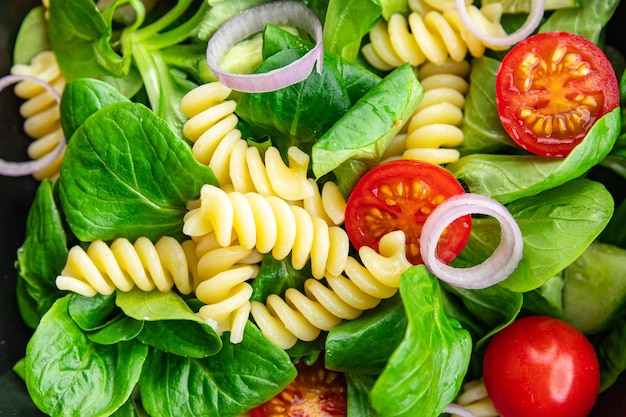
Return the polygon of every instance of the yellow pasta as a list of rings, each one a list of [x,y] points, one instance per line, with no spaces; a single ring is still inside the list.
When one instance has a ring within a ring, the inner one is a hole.
[[[420,81],[424,89],[424,97],[407,123],[406,132],[403,132],[406,150],[402,153],[402,158],[426,161],[436,164],[444,164],[456,161],[460,155],[456,148],[462,144],[464,136],[460,126],[463,120],[463,112],[467,90],[469,85],[466,79],[470,71],[470,64],[464,60],[459,62],[447,61],[442,65],[425,64],[419,68],[418,73]]]
[[[236,127],[239,120],[235,114],[236,101],[227,99],[231,90],[218,82],[203,84],[189,92],[181,101],[181,110],[190,119],[184,124],[183,133],[194,144],[192,149],[195,157],[198,161],[210,166],[214,171],[221,187],[229,187],[236,191],[245,192],[253,191],[265,195],[276,195],[286,200],[301,200],[312,196],[314,191],[307,179],[309,156],[297,147],[291,147],[287,154],[289,165],[285,164],[277,148],[269,147],[262,156],[258,148],[247,144],[241,137],[241,133]]]
[[[133,243],[124,238],[119,238],[113,241],[110,246],[99,240],[90,243],[86,251],[80,246],[75,246],[70,249],[65,267],[55,281],[58,289],[72,291],[88,297],[98,293],[106,295],[111,294],[116,290],[128,291],[136,286],[144,291],[151,291],[155,289],[165,292],[175,287],[183,294],[190,294],[194,289],[194,282],[199,280],[193,276],[196,272],[194,256],[195,245],[191,240],[181,243],[170,237],[164,236],[155,243],[144,237],[140,237]]]
[[[313,276],[320,279],[327,273],[340,274],[345,267],[349,249],[349,240],[344,230],[336,225],[328,225],[327,221],[317,216],[312,215],[302,207],[287,202],[275,196],[265,196],[255,192],[241,193],[237,191],[228,192],[220,188],[207,184],[202,187],[199,207],[191,210],[184,218],[183,232],[193,238],[211,234],[220,246],[229,247],[236,237],[242,248],[250,250],[254,249],[261,253],[271,252],[276,259],[283,259],[291,253],[291,263],[295,269],[302,269],[310,260]]]
[[[359,252],[362,264],[352,257],[348,257],[344,274],[326,274],[326,285],[315,279],[308,279],[304,285],[304,293],[294,288],[287,289],[284,299],[277,295],[269,295],[265,304],[255,301],[251,302],[251,314],[261,330],[266,336],[280,347],[287,349],[294,345],[298,340],[310,341],[315,339],[322,330],[327,331],[342,321],[356,318],[365,310],[376,307],[381,300],[393,296],[397,291],[401,274],[412,265],[406,260],[404,232],[396,231],[384,236],[380,242],[379,253],[368,247],[362,247]]]
[[[22,81],[15,85],[14,91],[17,96],[26,100],[20,107],[20,114],[25,118],[24,129],[25,133],[34,140],[28,148],[28,154],[31,159],[39,159],[52,151],[63,139],[63,133],[60,122],[59,106],[54,97],[39,84],[29,81]],[[34,57],[29,65],[17,64],[12,66],[11,71],[12,75],[23,75],[35,77],[49,84],[61,95],[66,82],[58,66],[55,55],[52,51],[43,51]],[[58,174],[63,157],[62,153],[52,164],[34,173],[34,177],[39,180],[46,178],[55,178]]]
[[[378,70],[388,71],[408,62],[414,67],[427,62],[442,64],[447,60],[460,61],[466,58],[468,52],[474,57],[483,56],[486,48],[501,49],[484,43],[470,32],[463,24],[455,8],[450,8],[449,2],[441,2],[438,10],[421,7],[412,11],[407,18],[400,14],[393,14],[388,21],[382,20],[369,32],[370,42],[363,46],[362,52],[367,61]],[[507,35],[500,23],[502,6],[498,3],[493,3],[480,9],[470,4],[467,9],[470,16],[484,32],[496,36]]]

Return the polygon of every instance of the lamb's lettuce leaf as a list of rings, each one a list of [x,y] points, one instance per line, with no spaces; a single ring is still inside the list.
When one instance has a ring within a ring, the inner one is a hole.
[[[52,416],[73,415],[83,415],[87,403],[90,415],[110,415],[127,401],[139,379],[143,365],[148,353],[148,346],[135,341],[121,342],[111,345],[103,345],[92,342],[76,324],[68,314],[69,295],[57,300],[50,310],[45,314],[28,344],[25,363],[26,371],[26,383],[30,394],[35,404],[45,413]]]
[[[60,200],[68,223],[74,234],[82,241],[107,240],[123,237],[134,240],[142,235],[155,240],[164,235],[182,237],[183,216],[187,211],[186,202],[197,197],[202,184],[217,184],[212,170],[195,160],[187,143],[173,133],[168,124],[142,104],[121,102],[106,106],[90,117],[79,127],[68,144],[58,183]]]
[[[582,176],[590,169],[599,163],[608,155],[616,141],[621,128],[620,108],[616,108],[598,120],[589,131],[585,139],[565,158],[552,158],[529,155],[473,154],[462,157],[458,161],[445,166],[449,171],[466,185],[470,192],[487,195],[503,203],[508,203],[522,197],[534,195],[542,191],[550,189]]]
[[[39,320],[53,304],[56,299],[65,294],[57,289],[55,282],[57,275],[62,271],[68,255],[67,240],[61,213],[56,204],[53,183],[49,180],[44,180],[39,186],[27,218],[26,233],[26,239],[17,252],[17,265],[19,277],[18,284],[19,296],[18,300],[21,311],[28,324],[35,329]]]
[[[377,414],[389,417],[422,415],[433,416],[439,415],[456,397],[468,368],[472,349],[472,342],[469,333],[454,319],[447,315],[443,306],[441,288],[437,279],[429,273],[424,265],[411,268],[404,273],[400,282],[400,291],[408,319],[408,326],[404,339],[391,356],[385,369],[380,375],[371,391],[370,400],[373,408]]]
[[[285,352],[271,342],[252,324],[247,323],[242,343],[234,344],[228,342],[228,332],[223,337],[223,348],[216,355],[202,359],[187,358],[170,354],[157,350],[152,350],[148,358],[140,383],[143,404],[149,415],[157,417],[164,416],[194,417],[199,415],[210,416],[235,417],[272,398],[288,385],[296,375],[296,369]]]

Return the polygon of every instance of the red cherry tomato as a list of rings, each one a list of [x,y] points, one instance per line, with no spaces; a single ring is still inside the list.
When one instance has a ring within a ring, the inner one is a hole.
[[[450,173],[440,166],[425,162],[409,160],[396,160],[379,165],[364,175],[356,185],[347,202],[345,217],[345,227],[351,242],[357,249],[363,246],[369,246],[377,251],[380,238],[391,231],[404,230],[406,237],[407,258],[413,264],[423,263],[419,250],[422,227],[426,219],[438,204],[453,195],[465,193],[463,187]],[[467,243],[471,230],[471,216],[467,215],[455,220],[444,232],[438,244],[437,254],[442,261],[448,263],[456,257]]]
[[[323,354],[313,366],[308,366],[301,361],[296,364],[298,374],[294,381],[284,390],[274,398],[250,412],[250,417],[345,417],[347,413],[347,386],[343,373],[329,370],[325,368]]]
[[[595,121],[619,105],[619,88],[615,73],[607,57],[595,44],[583,37],[565,32],[547,32],[529,37],[512,48],[503,59],[496,77],[496,99],[499,115],[504,128],[514,141],[529,152],[543,156],[558,157],[567,156],[575,146],[581,142]]]
[[[519,319],[493,336],[485,352],[483,367],[484,381],[489,397],[502,417],[586,417],[592,409],[598,394],[600,381],[599,363],[595,351],[586,337],[572,326],[560,320],[542,316],[532,316]]]

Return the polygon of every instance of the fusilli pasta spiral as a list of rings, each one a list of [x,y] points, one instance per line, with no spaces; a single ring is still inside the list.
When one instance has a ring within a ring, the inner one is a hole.
[[[457,62],[448,60],[442,65],[427,63],[421,66],[418,71],[419,79],[424,89],[424,97],[414,112],[406,126],[406,130],[398,134],[393,142],[402,142],[403,146],[392,149],[383,157],[388,158],[391,152],[402,152],[402,158],[426,161],[436,164],[444,164],[456,161],[460,155],[456,148],[462,144],[464,136],[460,126],[463,120],[463,113],[465,98],[469,85],[466,79],[470,71],[470,63],[464,60]]]
[[[117,289],[127,292],[136,286],[145,291],[150,291],[156,288],[164,292],[176,287],[182,294],[190,294],[194,289],[194,282],[200,281],[195,276],[195,243],[190,240],[180,243],[172,237],[164,236],[155,243],[144,237],[140,237],[133,243],[124,238],[119,238],[113,241],[110,246],[99,240],[90,243],[86,251],[78,245],[71,248],[64,268],[56,280],[56,284],[59,289],[72,291],[85,296],[93,296],[98,293],[106,295],[113,293]]]
[[[456,10],[453,5],[450,9],[413,10],[407,18],[400,14],[393,14],[388,21],[382,20],[369,32],[370,42],[363,46],[362,52],[367,61],[374,67],[380,70],[388,71],[408,62],[413,66],[418,66],[425,62],[431,62],[437,64],[442,64],[447,60],[459,61],[464,60],[468,52],[475,57],[479,57],[483,55],[486,48],[497,49],[486,44],[471,33],[462,22]],[[498,3],[493,3],[480,9],[473,5],[468,6],[468,13],[484,32],[497,36],[507,35],[500,24],[502,6]],[[444,1],[441,5],[449,4]]]
[[[322,330],[327,331],[342,321],[356,318],[365,310],[376,307],[381,299],[388,298],[395,294],[399,285],[400,275],[411,265],[406,258],[404,232],[397,231],[388,234],[380,240],[379,253],[368,247],[362,247],[359,252],[362,264],[352,257],[348,257],[344,272],[346,276],[339,274],[326,274],[327,286],[315,279],[308,279],[304,285],[304,293],[292,287],[286,291],[284,301],[279,295],[269,295],[265,304],[255,301],[251,302],[251,313],[256,323],[264,334],[280,347],[287,349],[294,345],[298,339],[306,341],[314,340]]]
[[[284,163],[281,155],[277,148],[269,147],[262,158],[259,148],[248,145],[237,128],[238,118],[235,114],[236,101],[227,99],[231,90],[218,82],[203,84],[189,92],[181,101],[181,110],[190,119],[184,124],[183,133],[193,143],[193,153],[198,161],[211,167],[214,171],[220,185],[242,192],[257,192],[264,195],[276,195],[286,200],[301,200],[312,196],[314,191],[307,179],[307,172],[310,158],[307,154],[296,147],[290,147],[287,155],[289,166]]]
[[[255,192],[242,193],[235,191],[229,192],[206,183],[201,189],[200,206],[187,214],[184,220],[183,232],[193,238],[213,233],[220,246],[226,247],[230,246],[234,235],[244,249],[255,249],[261,253],[271,252],[276,259],[283,259],[290,254],[293,268],[301,270],[310,259],[313,276],[321,280],[326,273],[339,274],[344,270],[349,248],[349,240],[344,230],[338,226],[330,225],[322,218],[312,215],[299,205],[290,204],[275,196],[264,196]]]
[[[14,91],[17,96],[26,100],[20,107],[20,113],[25,119],[24,130],[27,135],[35,139],[28,148],[28,156],[33,159],[39,159],[52,151],[63,139],[63,133],[60,122],[59,106],[52,95],[39,84],[29,81],[22,81],[15,86]],[[53,51],[42,51],[34,57],[29,65],[17,64],[12,66],[11,73],[15,75],[25,75],[35,77],[49,84],[61,94],[66,82],[60,71]],[[53,178],[58,174],[63,157],[62,153],[54,162],[43,169],[32,174],[36,179]]]

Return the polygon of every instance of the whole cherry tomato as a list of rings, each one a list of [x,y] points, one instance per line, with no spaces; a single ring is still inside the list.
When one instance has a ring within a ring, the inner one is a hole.
[[[486,349],[483,366],[484,381],[489,397],[502,417],[586,417],[592,409],[598,394],[600,381],[599,363],[593,347],[586,337],[572,326],[563,321],[554,318],[542,316],[532,316],[519,319],[493,336]]]

